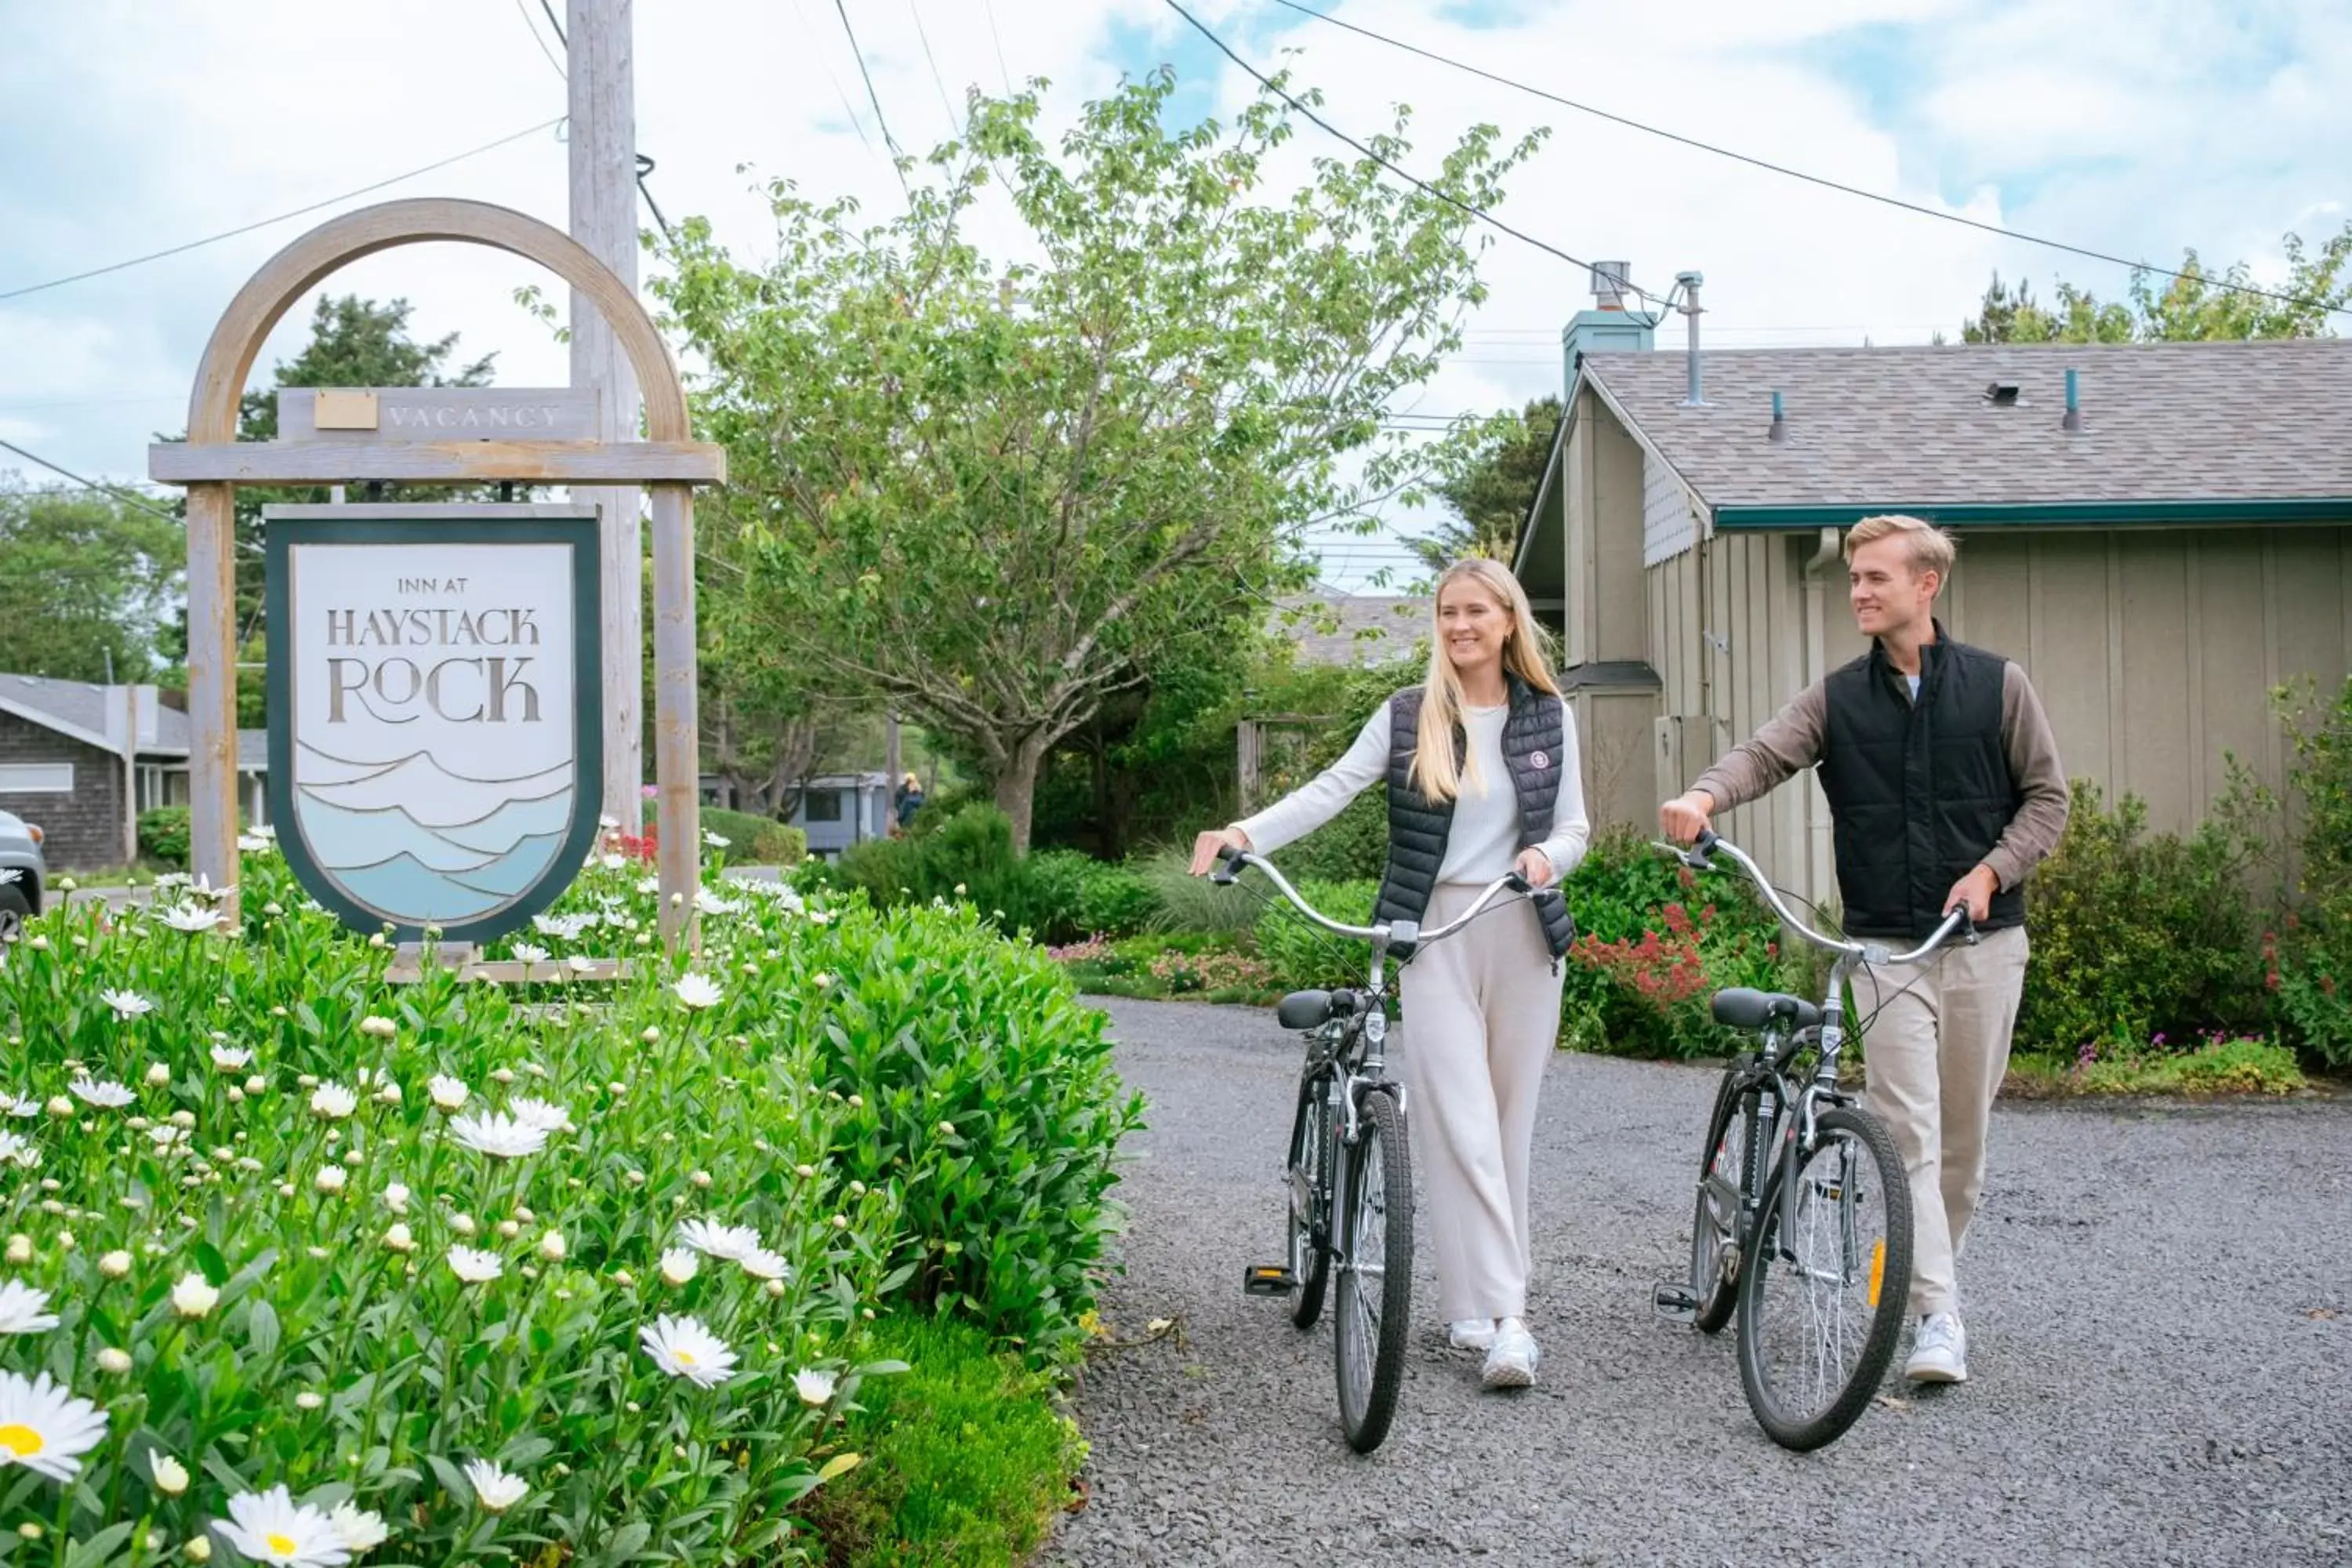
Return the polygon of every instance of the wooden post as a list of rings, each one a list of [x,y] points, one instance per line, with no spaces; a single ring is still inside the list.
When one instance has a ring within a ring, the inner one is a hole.
[[[123,777],[123,853],[125,866],[135,865],[138,858],[137,822],[138,686],[134,683],[123,687],[125,726],[122,752]]]
[[[886,713],[886,770],[887,780],[885,795],[886,813],[885,837],[888,837],[898,828],[898,792],[900,786],[903,763],[902,742],[898,715],[894,710]]]
[[[672,949],[695,946],[695,902],[699,867],[699,766],[692,494],[689,484],[667,481],[653,486],[652,523],[655,585],[656,763],[659,803],[658,872],[661,934]]]
[[[187,580],[187,651],[191,773],[191,873],[216,889],[233,889],[237,885],[236,679],[234,591],[234,485],[215,482],[188,485],[186,514],[190,564]],[[238,898],[233,893],[219,905],[231,930],[238,929]]]
[[[632,0],[568,0],[570,234],[630,289],[635,289],[637,248]],[[596,488],[572,491],[573,499],[602,510],[603,649],[606,742],[602,786],[603,810],[634,836],[642,828],[643,579],[639,489]],[[638,387],[628,359],[598,304],[575,287],[570,302],[572,386],[599,394],[598,438],[607,443],[634,442],[638,437]],[[661,826],[666,840],[673,825],[666,818]]]

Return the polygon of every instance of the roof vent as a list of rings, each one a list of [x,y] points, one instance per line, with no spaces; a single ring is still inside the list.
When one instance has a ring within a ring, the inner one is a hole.
[[[1589,268],[1591,289],[1599,309],[1606,310],[1622,310],[1624,307],[1624,299],[1630,286],[1630,261],[1618,260],[1595,262]]]
[[[2020,387],[2017,384],[1996,381],[1988,384],[1984,394],[1986,401],[1997,407],[2014,406],[2019,403]]]

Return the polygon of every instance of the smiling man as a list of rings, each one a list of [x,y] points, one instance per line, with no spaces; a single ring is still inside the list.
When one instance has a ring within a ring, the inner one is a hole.
[[[2022,668],[2001,657],[1948,639],[1932,610],[1956,555],[1950,537],[1916,518],[1882,515],[1860,521],[1846,537],[1853,613],[1873,649],[1808,689],[1660,813],[1667,835],[1686,844],[1708,826],[1710,816],[1757,798],[1803,769],[1816,767],[1833,817],[1836,868],[1847,934],[1907,942],[1926,939],[1952,908],[1965,906],[1983,937],[1976,946],[1950,946],[1918,965],[1873,966],[1855,974],[1856,1003],[1871,1026],[1865,1042],[1869,1107],[1893,1131],[1908,1173],[1915,1216],[1910,1307],[1918,1319],[1906,1375],[1922,1384],[1967,1381],[1967,1339],[1959,1316],[1954,1265],[1981,1192],[1990,1105],[2004,1075],[2027,963],[2022,879],[2059,842],[2068,815],[2068,790],[2049,723]]]

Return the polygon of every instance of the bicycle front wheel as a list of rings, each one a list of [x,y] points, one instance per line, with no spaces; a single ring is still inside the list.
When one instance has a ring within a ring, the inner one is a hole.
[[[1369,1454],[1383,1441],[1392,1420],[1402,1379],[1410,1310],[1412,1250],[1411,1169],[1403,1115],[1389,1092],[1375,1089],[1365,1095],[1361,1109],[1361,1139],[1342,1156],[1343,1177],[1339,1218],[1339,1266],[1335,1309],[1335,1352],[1342,1426],[1351,1448]]]
[[[1769,1436],[1799,1452],[1817,1448],[1841,1436],[1868,1406],[1894,1354],[1906,1309],[1912,1250],[1912,1210],[1907,1179],[1892,1137],[1878,1121],[1858,1107],[1840,1106],[1817,1117],[1815,1142],[1774,1171],[1742,1263],[1738,1340],[1742,1381],[1751,1409]]]

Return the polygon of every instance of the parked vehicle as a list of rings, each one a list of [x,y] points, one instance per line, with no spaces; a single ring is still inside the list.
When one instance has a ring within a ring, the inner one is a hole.
[[[47,872],[42,848],[42,831],[7,811],[0,810],[0,941],[14,940],[26,921],[39,913],[47,880]]]

